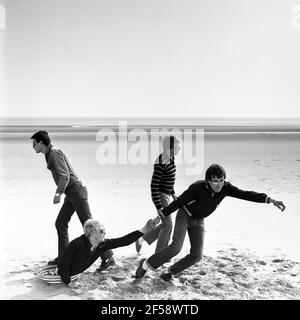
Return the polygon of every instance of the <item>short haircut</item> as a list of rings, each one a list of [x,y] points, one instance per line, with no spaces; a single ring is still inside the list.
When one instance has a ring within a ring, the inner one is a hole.
[[[45,146],[49,146],[51,142],[51,140],[48,134],[48,132],[41,130],[32,135],[31,139],[37,140],[35,141],[38,142],[42,141],[42,142]]]
[[[87,220],[86,220],[83,226],[85,236],[88,237],[91,235],[95,234],[104,233],[104,225],[99,221],[93,219],[89,219]]]
[[[224,168],[221,165],[217,164],[211,164],[206,171],[205,175],[205,179],[206,181],[211,180],[212,177],[216,176],[218,178],[222,178],[222,177],[226,178],[226,172]]]
[[[174,136],[165,136],[162,141],[163,150],[174,150],[174,143],[177,142],[178,144],[179,140]]]

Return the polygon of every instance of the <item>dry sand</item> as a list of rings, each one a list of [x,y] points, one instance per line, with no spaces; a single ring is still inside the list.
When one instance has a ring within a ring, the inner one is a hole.
[[[159,278],[159,274],[164,268],[153,271],[149,271],[143,279],[137,279],[133,278],[140,257],[134,256],[116,256],[117,265],[110,270],[99,274],[95,273],[95,265],[81,275],[67,287],[63,284],[50,285],[36,278],[37,269],[44,265],[46,261],[37,261],[26,259],[26,263],[14,271],[8,273],[5,280],[6,288],[6,295],[2,298],[19,299],[94,299],[102,300],[111,299],[137,299],[148,300],[177,299],[189,300],[198,299],[202,300],[213,299],[231,300],[244,299],[299,299],[300,289],[300,264],[290,260],[281,255],[270,257],[260,257],[247,250],[233,247],[218,251],[216,257],[204,256],[203,261],[193,266],[178,276],[176,276],[170,284]]]
[[[108,272],[99,275],[93,274],[100,261],[82,274],[68,287],[63,284],[49,285],[36,278],[36,271],[56,255],[57,238],[54,223],[60,207],[51,203],[54,186],[50,173],[46,168],[43,157],[34,154],[27,140],[1,141],[2,152],[7,156],[2,158],[1,183],[1,231],[2,256],[1,261],[1,299],[185,299],[300,299],[300,251],[298,247],[300,236],[299,200],[300,186],[299,181],[300,157],[299,138],[271,138],[266,136],[261,140],[248,140],[216,138],[206,141],[205,166],[215,161],[223,164],[228,169],[228,180],[242,188],[264,192],[286,203],[288,209],[283,213],[273,206],[248,202],[230,198],[224,200],[215,213],[206,219],[206,235],[203,260],[174,278],[173,283],[166,283],[158,277],[167,265],[156,271],[149,271],[143,280],[132,279],[141,257],[151,256],[156,245],[143,245],[141,256],[136,255],[134,245],[114,250],[117,266]],[[106,227],[109,238],[118,237],[141,227],[148,218],[156,216],[150,197],[149,186],[153,165],[100,167],[95,161],[95,143],[85,143],[61,139],[57,143],[69,156],[75,169],[88,187],[91,208],[95,218],[101,219]],[[200,177],[184,175],[184,167],[178,165],[176,191],[179,195],[188,185]],[[82,229],[75,214],[69,226],[71,239],[82,234]],[[173,261],[188,253],[189,243],[186,238],[183,250]]]

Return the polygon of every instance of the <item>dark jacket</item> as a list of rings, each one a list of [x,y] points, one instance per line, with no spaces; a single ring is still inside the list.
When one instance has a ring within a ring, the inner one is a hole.
[[[57,187],[56,193],[60,194],[64,193],[66,188],[69,187],[76,182],[80,181],[77,176],[72,167],[68,159],[62,151],[58,149],[54,149],[50,144],[48,152],[44,155],[47,163],[47,167],[51,172]]]
[[[192,215],[193,219],[205,218],[215,211],[215,210],[222,200],[227,196],[233,197],[254,202],[265,203],[266,201],[267,195],[263,193],[259,193],[252,191],[245,191],[238,188],[234,186],[229,182],[225,182],[223,187],[219,193],[214,193],[208,185],[205,180],[199,180],[194,183],[185,191],[179,196],[177,200],[173,201],[170,205],[162,210],[163,214],[167,216],[178,209],[183,207],[185,205],[188,210]]]
[[[58,273],[66,284],[69,284],[71,276],[78,274],[84,271],[88,268],[107,250],[120,247],[129,245],[139,239],[143,234],[143,233],[139,231],[135,231],[120,238],[112,239],[107,239],[102,243],[93,251],[90,250],[92,246],[88,238],[84,234],[80,237],[76,238],[69,243],[58,263]]]

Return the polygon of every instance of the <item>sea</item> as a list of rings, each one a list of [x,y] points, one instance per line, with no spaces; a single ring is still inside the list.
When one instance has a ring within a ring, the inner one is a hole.
[[[30,132],[42,129],[51,132],[97,132],[99,129],[108,128],[115,130],[126,127],[129,129],[139,129],[148,130],[162,128],[166,129],[185,128],[196,128],[204,130],[207,132],[248,132],[252,133],[267,132],[300,132],[300,118],[241,118],[235,117],[221,118],[215,117],[211,118],[189,117],[170,117],[166,118],[162,117],[93,117],[2,117],[0,120],[0,134]]]

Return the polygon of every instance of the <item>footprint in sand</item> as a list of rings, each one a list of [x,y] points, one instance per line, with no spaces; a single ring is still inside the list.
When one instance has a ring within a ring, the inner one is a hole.
[[[230,271],[220,270],[217,272],[222,273],[228,275],[230,277],[232,277],[239,276],[239,275],[244,277],[245,276],[241,273],[234,271]]]
[[[299,265],[295,265],[294,267],[293,265],[291,272],[291,276],[296,277],[294,276],[299,276],[300,272],[300,270]]]
[[[267,265],[267,263],[265,261],[261,260],[256,260],[256,263],[262,265]]]
[[[111,276],[111,279],[117,282],[127,279],[125,277],[117,276]]]
[[[217,263],[217,267],[222,268],[226,267],[226,264],[225,264],[221,262],[219,263]]]
[[[287,270],[283,268],[277,268],[279,269],[275,270],[275,272],[281,272],[279,273],[286,272],[287,272]]]
[[[189,284],[189,283],[188,279],[182,277],[178,279],[181,284]]]
[[[273,259],[272,262],[277,263],[284,262],[284,260],[282,259]]]
[[[123,261],[123,265],[122,268],[127,270],[134,269],[137,267],[136,263],[134,263],[130,261]]]
[[[235,261],[234,260],[228,257],[220,257],[221,259],[226,260],[231,262]]]
[[[218,283],[215,283],[215,285],[217,288],[221,288],[225,286],[225,283],[220,282],[216,282]]]
[[[235,268],[239,268],[243,267],[241,264],[237,263],[232,266]]]
[[[127,257],[123,256],[122,255],[122,259],[131,260],[132,260],[136,261],[140,259],[139,255],[135,254],[137,255],[131,256],[125,256]]]
[[[207,274],[207,272],[203,270],[200,270],[198,273],[198,274],[203,276]]]
[[[235,283],[245,288],[251,288],[251,284],[243,282],[239,282],[241,281]]]

